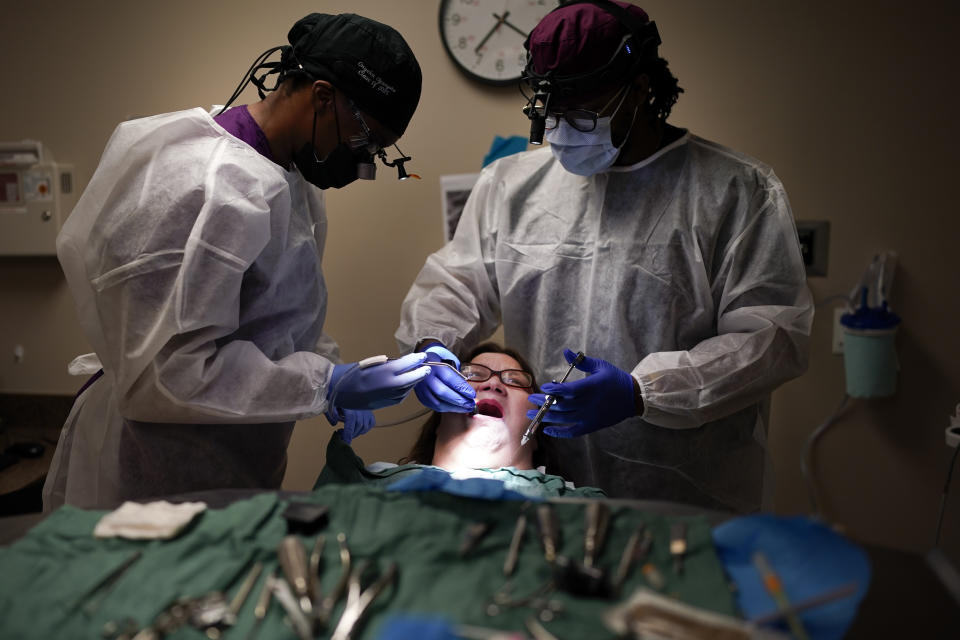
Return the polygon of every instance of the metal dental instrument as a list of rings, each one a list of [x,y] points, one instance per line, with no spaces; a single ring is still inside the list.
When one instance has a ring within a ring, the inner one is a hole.
[[[674,572],[678,575],[683,574],[683,565],[684,557],[687,552],[687,527],[685,523],[678,522],[671,525],[670,544],[669,550],[674,562],[673,561]]]
[[[523,510],[518,517],[510,544],[508,553],[503,566],[503,572],[504,576],[509,577],[513,574],[517,563],[519,550],[524,538],[527,524],[527,517],[525,512],[526,504]]]
[[[666,585],[666,581],[659,569],[651,562],[647,562],[641,567],[641,571],[650,586],[659,591],[662,591]]]
[[[321,600],[317,613],[317,622],[324,627],[328,624],[333,610],[343,593],[351,573],[351,555],[346,543],[346,539],[345,534],[341,532],[337,536],[338,543],[340,547],[341,573],[337,583],[331,592]]]
[[[422,363],[429,366],[433,366],[446,367],[452,370],[458,374],[463,380],[467,381],[467,377],[459,369],[449,362],[445,361],[436,362],[430,361]],[[477,410],[475,405],[473,409],[470,413],[470,415],[477,415]]]
[[[290,586],[286,580],[278,577],[272,580],[271,584],[271,588],[275,597],[286,612],[295,632],[300,640],[312,640],[313,636],[310,622],[302,610]]]
[[[116,584],[128,569],[142,556],[142,550],[137,550],[96,584],[76,603],[75,607],[79,606],[86,601],[82,606],[83,613],[89,616],[95,613]]]
[[[556,402],[556,397],[547,394],[542,405],[526,430],[521,439],[521,446],[526,445],[537,429],[546,413]],[[582,362],[585,357],[584,352],[578,352],[576,357],[558,383],[563,384],[574,368]]]
[[[512,596],[512,584],[508,581],[496,591],[486,608],[486,613],[490,618],[500,615],[502,609],[509,608],[528,607],[537,613],[541,620],[548,621],[565,609],[562,602],[549,596],[556,586],[552,578],[525,596]]]
[[[545,559],[551,566],[555,564],[557,557],[557,551],[559,544],[559,530],[555,514],[552,507],[547,504],[538,505],[536,513],[540,530],[541,541],[543,546]]]
[[[255,605],[254,612],[254,623],[245,640],[254,640],[256,634],[262,621],[266,616],[270,604],[272,593],[272,585],[274,578],[274,574],[268,574],[262,587]]]
[[[609,597],[612,589],[605,573],[594,564],[606,538],[610,515],[608,506],[592,502],[586,509],[586,527],[584,539],[585,557],[583,563],[558,554],[555,549],[559,544],[559,530],[554,531],[557,522],[547,523],[547,516],[538,508],[538,515],[544,542],[545,552],[553,570],[553,581],[557,588],[575,595],[597,598]],[[550,561],[551,545],[554,559]]]
[[[470,553],[489,531],[492,527],[491,522],[479,521],[469,524],[464,532],[459,551],[459,555],[463,557]]]
[[[444,361],[435,362],[433,361],[426,361],[422,363],[423,365],[432,366],[446,367],[454,371],[458,375],[465,380],[467,380],[466,376],[454,366],[448,362]]]
[[[610,518],[610,510],[607,505],[599,501],[593,501],[587,505],[585,516],[586,520],[586,532],[584,542],[584,566],[590,568],[594,566],[594,562],[601,552],[606,539]]]
[[[257,561],[238,590],[230,604],[230,610],[235,617],[238,614],[253,588],[263,569],[263,564]]]
[[[156,616],[153,622],[133,636],[133,640],[158,640],[166,636],[175,633],[182,627],[190,622],[192,599],[187,597],[179,597]]]
[[[318,606],[321,600],[321,596],[319,576],[322,559],[322,554],[325,544],[325,536],[321,534],[317,538],[310,556],[309,567],[309,591],[314,607]]]
[[[591,597],[608,597],[610,593],[610,584],[604,572],[593,564],[601,549],[607,532],[609,520],[609,507],[594,501],[588,505],[585,513],[586,521],[584,540],[584,563],[557,554],[554,565],[553,580],[559,589],[575,595]]]
[[[825,604],[851,596],[857,592],[858,586],[855,581],[816,596],[792,603],[787,609],[776,611],[749,619],[751,623],[758,625],[767,625],[775,622],[790,615],[794,615]]]
[[[190,624],[202,631],[211,640],[218,640],[222,635],[224,629],[236,625],[237,615],[250,593],[263,568],[262,563],[257,562],[245,578],[232,600],[228,602],[224,593],[219,591],[215,591],[190,602],[188,606],[188,616]]]
[[[384,423],[379,422],[374,426],[377,428],[397,426],[397,425],[404,424],[428,414],[431,410],[425,407],[423,410],[397,420]],[[457,373],[462,379],[467,380],[466,376],[450,363],[445,361],[441,362],[426,361],[417,366],[424,366],[445,367],[450,369]],[[475,405],[474,408],[469,415],[476,415],[477,411]]]
[[[752,556],[752,562],[760,574],[765,588],[776,604],[778,609],[782,613],[793,636],[797,640],[809,640],[809,636],[799,617],[790,602],[779,577],[774,571],[772,566],[763,551],[756,550]]]
[[[644,563],[653,544],[653,536],[642,522],[630,537],[622,555],[612,586],[615,594],[620,592],[632,566],[636,562]]]
[[[313,609],[310,594],[310,580],[308,562],[306,552],[299,538],[288,535],[281,541],[277,552],[280,565],[287,580],[299,600],[299,605],[303,612],[308,618],[313,616]]]
[[[188,621],[191,626],[203,632],[212,640],[216,640],[220,635],[220,628],[231,626],[236,623],[236,617],[231,611],[231,607],[223,592],[215,591],[192,600],[188,603]]]
[[[397,567],[396,563],[391,563],[384,574],[365,590],[361,590],[361,579],[368,563],[364,561],[352,571],[350,576],[347,603],[345,608],[330,640],[351,640],[366,610],[373,601],[394,578],[397,572]]]

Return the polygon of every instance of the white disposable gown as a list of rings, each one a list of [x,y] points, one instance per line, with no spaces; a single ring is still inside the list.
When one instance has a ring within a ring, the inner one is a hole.
[[[579,485],[599,486],[611,496],[673,500],[747,512],[760,507],[766,466],[764,404],[773,388],[804,371],[813,311],[793,218],[783,186],[769,167],[724,147],[687,133],[642,162],[585,178],[566,172],[547,149],[509,156],[485,168],[467,203],[452,241],[428,258],[404,302],[397,338],[402,349],[411,349],[421,338],[434,337],[460,353],[488,337],[502,320],[506,344],[529,358],[542,380],[559,378],[567,368],[562,349],[581,350],[630,372],[641,386],[645,414],[576,439],[549,439],[554,471]]]
[[[322,193],[295,171],[286,171],[220,127],[205,110],[195,109],[125,122],[116,129],[89,184],[57,239],[58,256],[78,307],[81,327],[103,365],[104,375],[79,396],[63,429],[43,494],[46,510],[65,502],[84,507],[110,507],[123,500],[226,487],[279,487],[286,466],[286,450],[295,420],[323,413],[336,344],[322,333],[327,297],[320,264],[327,226]]]

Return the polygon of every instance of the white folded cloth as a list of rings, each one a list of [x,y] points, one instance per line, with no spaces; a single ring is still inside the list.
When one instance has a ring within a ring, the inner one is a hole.
[[[119,537],[131,539],[168,539],[176,536],[199,514],[208,507],[204,502],[190,502],[175,504],[165,501],[159,501],[147,503],[138,503],[129,501],[101,518],[94,529],[94,537],[100,538]]]

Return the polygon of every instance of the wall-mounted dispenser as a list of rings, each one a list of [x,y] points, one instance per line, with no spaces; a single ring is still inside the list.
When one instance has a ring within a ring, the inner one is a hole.
[[[899,366],[894,339],[902,319],[890,310],[887,300],[890,291],[898,254],[887,252],[875,256],[850,296],[849,305],[850,311],[842,316],[841,321],[844,331],[844,358],[847,392],[851,397],[862,398],[886,397],[895,394]]]
[[[63,221],[75,201],[72,165],[57,164],[40,142],[27,140],[13,143],[0,143],[0,256],[56,256],[55,240]]]

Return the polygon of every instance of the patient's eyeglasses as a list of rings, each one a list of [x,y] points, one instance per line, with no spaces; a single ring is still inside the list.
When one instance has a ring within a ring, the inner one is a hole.
[[[491,369],[483,365],[474,363],[468,363],[461,366],[461,372],[468,382],[483,382],[487,380],[495,374],[505,385],[522,389],[531,389],[533,386],[533,378],[531,374],[525,371],[517,369],[512,369],[497,371]]]

